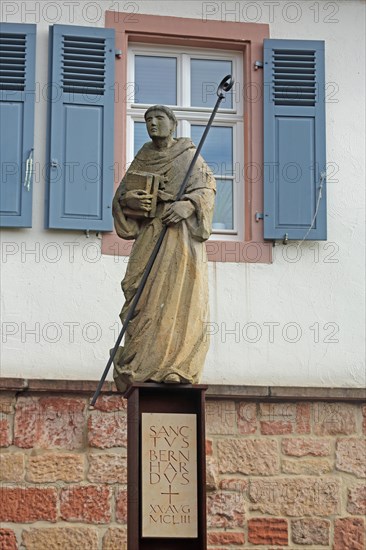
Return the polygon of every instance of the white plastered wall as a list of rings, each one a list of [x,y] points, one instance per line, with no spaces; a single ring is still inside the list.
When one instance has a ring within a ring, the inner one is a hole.
[[[1,376],[33,378],[99,379],[120,326],[118,316],[123,300],[120,285],[126,266],[126,257],[101,256],[99,239],[94,233],[88,238],[81,232],[44,230],[45,181],[42,176],[46,147],[46,107],[44,90],[47,82],[48,26],[53,23],[104,26],[104,10],[134,11],[138,26],[138,13],[269,23],[271,38],[321,39],[326,41],[327,121],[327,157],[333,175],[328,183],[328,242],[304,243],[300,247],[276,245],[272,265],[223,263],[209,263],[211,312],[211,348],[206,361],[203,382],[221,384],[344,387],[363,387],[365,383],[363,290],[364,286],[364,161],[365,133],[364,100],[365,3],[360,1],[322,2],[202,2],[198,1],[88,2],[20,2],[4,0],[1,5],[1,21],[38,23],[36,77],[39,91],[35,115],[35,151],[36,171],[33,200],[33,228],[25,230],[3,230],[1,282],[2,304],[2,345]]]

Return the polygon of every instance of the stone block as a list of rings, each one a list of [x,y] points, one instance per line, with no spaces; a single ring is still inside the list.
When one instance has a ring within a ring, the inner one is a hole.
[[[326,520],[313,518],[302,519],[292,520],[291,524],[292,530],[292,540],[295,544],[304,545],[320,545],[327,546],[330,542],[330,522]]]
[[[80,454],[56,453],[47,453],[29,457],[27,464],[26,480],[35,483],[53,482],[58,481],[73,482],[82,481],[84,476],[84,456]]]
[[[23,531],[22,536],[24,548],[27,550],[80,550],[78,549],[98,550],[98,533],[96,529],[83,527],[57,527],[53,528],[35,528]]]
[[[287,455],[300,457],[309,455],[312,456],[328,456],[331,452],[331,439],[301,438],[284,438],[282,441],[282,452]]]
[[[362,407],[362,431],[366,436],[366,405],[365,405],[363,406]]]
[[[333,469],[332,465],[329,460],[323,459],[282,459],[282,471],[287,474],[308,475],[320,475],[330,473]]]
[[[257,408],[257,404],[249,402],[241,402],[238,406],[238,430],[240,434],[252,434],[256,433],[258,429]]]
[[[269,476],[278,473],[280,469],[278,446],[276,441],[268,439],[224,439],[218,442],[218,461],[219,471],[222,473],[252,475],[260,475]]]
[[[207,523],[208,527],[215,528],[235,529],[235,528],[244,526],[245,512],[244,500],[241,494],[234,493],[228,493],[218,492],[220,493],[209,494],[207,500]]]
[[[76,521],[99,524],[104,523],[109,523],[111,516],[111,492],[110,488],[102,486],[72,486],[67,488],[63,488],[60,493],[60,517],[66,521]]]
[[[348,517],[346,518],[340,518],[335,520],[334,533],[334,541],[333,550],[365,550],[365,528],[364,519]]]
[[[0,414],[10,414],[13,412],[14,408],[15,398],[15,394],[13,393],[9,393],[2,392],[0,396]]]
[[[259,511],[266,514],[296,517],[307,516],[325,516],[339,513],[341,502],[341,491],[340,480],[329,476],[328,477],[316,478],[311,477],[293,478],[252,479],[250,482],[249,493],[251,504],[251,510]]]
[[[259,545],[270,544],[278,544],[282,546],[288,546],[288,525],[286,519],[272,518],[253,518],[248,521],[248,541],[253,544]]]
[[[217,490],[218,486],[218,469],[216,461],[213,457],[207,457],[206,462],[206,488],[208,491],[212,491]]]
[[[260,420],[260,427],[262,435],[279,435],[297,433],[310,433],[310,404],[306,403],[262,403],[260,406],[260,412],[259,416]]]
[[[101,411],[106,412],[127,411],[127,400],[120,395],[100,395],[97,400],[94,409]]]
[[[206,456],[211,456],[213,453],[213,444],[212,440],[206,439],[206,452]]]
[[[239,478],[225,478],[220,480],[219,486],[221,490],[225,491],[229,491],[241,493],[245,493],[246,492],[248,488],[249,482],[247,479]]]
[[[127,531],[122,528],[109,528],[105,534],[103,538],[103,543],[102,550],[127,550]]]
[[[313,411],[313,433],[317,435],[347,435],[355,433],[356,429],[356,421],[357,405],[339,402],[334,403],[324,402],[318,402],[314,404]]]
[[[18,548],[16,536],[13,530],[5,528],[0,528],[0,546],[1,550],[17,550]]]
[[[120,523],[126,524],[127,522],[127,491],[124,489],[119,488],[116,492],[116,508],[115,506],[116,514],[116,521]]]
[[[350,473],[360,478],[366,477],[366,439],[356,438],[345,438],[337,441],[336,458],[336,467],[338,470]]]
[[[348,499],[347,510],[350,514],[357,515],[361,515],[366,516],[366,485],[359,485],[349,488],[348,493]]]
[[[26,397],[19,397],[17,403],[16,408],[14,432],[15,440],[15,445],[22,448],[60,448],[64,450],[72,450],[83,447],[83,432],[85,421],[85,414],[86,400],[79,398],[53,397],[32,398]]]
[[[87,478],[90,482],[97,483],[116,483],[123,484],[127,483],[127,463],[126,456],[119,454],[89,454],[88,461],[89,459],[89,469]]]
[[[24,455],[21,453],[0,453],[0,482],[21,482],[24,478]]]
[[[57,492],[55,488],[31,488],[33,487],[15,488],[4,487],[0,489],[0,521],[6,522],[23,523],[29,523],[39,521],[46,521],[55,522],[57,517]]]
[[[126,415],[119,413],[105,413],[96,411],[88,418],[88,440],[91,447],[101,448],[126,447],[127,445],[127,419]]]
[[[210,400],[206,402],[206,432],[210,435],[228,435],[237,433],[237,417],[235,403],[234,401],[224,400]]]
[[[209,532],[207,536],[209,546],[210,545],[217,546],[221,545],[226,546],[230,546],[243,545],[245,542],[245,537],[243,532],[231,532],[228,531],[224,532]]]
[[[13,442],[11,426],[9,420],[9,418],[5,417],[1,417],[0,420],[0,447],[8,447],[13,444],[11,443]]]

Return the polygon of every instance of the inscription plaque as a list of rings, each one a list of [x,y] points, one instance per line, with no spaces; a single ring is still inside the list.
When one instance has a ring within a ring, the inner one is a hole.
[[[177,538],[196,538],[198,534],[197,491],[197,414],[142,413],[142,434],[141,438],[142,474],[142,537]]]

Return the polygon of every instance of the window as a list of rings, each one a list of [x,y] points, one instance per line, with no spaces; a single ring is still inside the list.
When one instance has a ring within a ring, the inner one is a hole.
[[[238,167],[243,166],[243,102],[240,94],[235,94],[235,90],[242,89],[242,69],[243,61],[241,52],[227,52],[214,49],[175,48],[130,44],[128,59],[128,82],[134,83],[131,88],[127,106],[127,163],[131,162],[134,156],[144,143],[150,140],[145,127],[144,114],[149,106],[157,103],[167,105],[173,109],[178,121],[176,137],[190,137],[197,147],[217,99],[217,87],[224,76],[235,73],[235,87],[223,100],[203,147],[202,154],[216,177],[217,191],[213,224],[213,238],[221,237],[228,240],[243,239],[244,218],[242,209],[244,184],[243,175]]]
[[[216,21],[205,21],[199,19],[139,14],[137,26],[126,13],[109,11],[106,15],[106,26],[116,30],[116,50],[122,52],[116,62],[115,137],[115,188],[119,185],[128,164],[133,158],[135,149],[146,140],[143,115],[148,106],[157,102],[172,106],[179,123],[176,136],[190,136],[197,143],[212,110],[212,105],[215,100],[216,84],[205,88],[206,94],[202,94],[202,83],[214,81],[218,82],[231,71],[237,83],[234,98],[220,109],[201,153],[214,170],[218,184],[217,204],[215,220],[216,227],[214,237],[205,243],[209,261],[271,263],[272,243],[266,243],[263,238],[263,225],[256,213],[263,213],[263,173],[259,172],[263,164],[263,97],[259,97],[263,88],[263,71],[255,69],[255,61],[263,60],[263,41],[269,34],[269,25]],[[112,255],[128,255],[133,242],[120,240],[115,233],[103,234],[102,253]],[[158,72],[165,85],[154,89],[151,82],[146,86],[148,71]]]

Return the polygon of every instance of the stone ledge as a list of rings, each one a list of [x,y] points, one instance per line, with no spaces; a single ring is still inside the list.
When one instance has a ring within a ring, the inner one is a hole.
[[[214,398],[219,399],[233,399],[256,400],[261,399],[266,401],[291,400],[344,401],[366,401],[366,390],[363,388],[327,388],[313,387],[253,386],[217,385],[209,385],[206,395],[208,399]],[[83,393],[91,395],[96,389],[98,382],[87,380],[53,380],[13,378],[0,378],[0,391],[9,392],[29,392],[68,393]],[[113,382],[107,381],[104,385],[102,393],[118,393]]]

